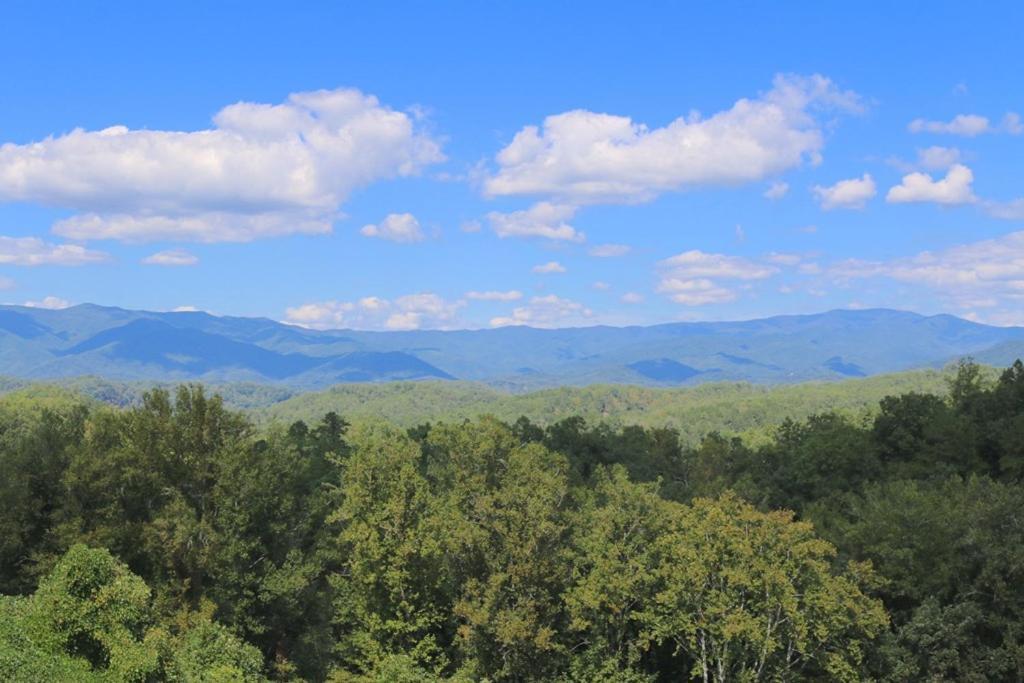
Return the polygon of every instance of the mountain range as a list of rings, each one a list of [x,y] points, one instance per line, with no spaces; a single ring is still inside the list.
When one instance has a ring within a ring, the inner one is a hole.
[[[448,331],[400,331],[310,330],[263,318],[217,316],[202,312],[150,312],[86,304],[58,310],[0,305],[0,375],[42,380],[90,375],[119,380],[202,380],[208,382],[256,382],[308,389],[340,383],[404,380],[468,380],[510,390],[603,383],[673,386],[719,381],[779,383],[859,377],[923,367],[938,367],[966,354],[995,365],[1005,365],[1024,354],[1024,328],[987,326],[948,315],[927,316],[888,309],[843,310],[733,322],[686,322],[626,327],[599,326],[556,329],[521,327]]]

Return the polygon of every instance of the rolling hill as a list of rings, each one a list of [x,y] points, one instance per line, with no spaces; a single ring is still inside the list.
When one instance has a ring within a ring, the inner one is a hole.
[[[917,370],[842,381],[819,381],[773,386],[734,382],[708,383],[693,387],[657,388],[626,385],[594,385],[583,387],[563,387],[515,394],[478,383],[455,381],[433,381],[339,384],[322,391],[303,391],[278,385],[232,383],[207,385],[207,392],[221,395],[230,408],[244,410],[258,423],[289,424],[298,419],[314,424],[329,412],[335,412],[354,422],[385,420],[400,427],[411,427],[428,422],[455,422],[488,414],[511,423],[523,415],[538,425],[547,425],[568,417],[581,416],[589,423],[675,428],[690,443],[713,431],[759,440],[786,418],[801,419],[812,414],[833,411],[855,417],[872,413],[882,397],[910,392],[945,394],[952,369],[938,370]],[[173,391],[174,383],[144,381],[122,382],[86,377],[47,381],[37,381],[0,377],[0,413],[10,406],[64,407],[80,400],[119,407],[138,405],[144,392],[157,386]],[[997,369],[986,369],[986,374],[994,378]]]

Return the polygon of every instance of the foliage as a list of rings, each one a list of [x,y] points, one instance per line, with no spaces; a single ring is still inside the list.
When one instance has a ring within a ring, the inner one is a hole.
[[[0,679],[18,681],[533,681],[740,680],[1014,681],[1024,678],[1024,526],[1024,365],[1018,362],[995,378],[968,362],[959,366],[944,397],[917,389],[882,397],[871,413],[822,412],[780,421],[753,441],[735,436],[711,409],[703,419],[722,431],[593,422],[561,405],[544,419],[487,417],[409,427],[365,420],[353,427],[333,411],[314,421],[258,426],[197,385],[153,391],[119,409],[56,392],[10,394],[0,407]],[[744,394],[711,387],[743,408]],[[759,400],[781,401],[787,394],[766,391]]]
[[[772,386],[732,382],[719,382],[684,388],[652,388],[624,385],[597,385],[549,389],[514,395],[476,384],[451,382],[405,382],[337,385],[325,391],[304,393],[253,412],[259,422],[310,420],[332,410],[354,421],[385,417],[393,424],[409,427],[426,422],[471,420],[488,413],[510,424],[523,415],[542,427],[577,416],[593,424],[604,422],[617,429],[628,425],[676,429],[687,443],[693,443],[712,431],[755,438],[760,443],[768,440],[770,429],[787,418],[802,419],[817,413],[833,411],[854,417],[869,411],[886,395],[913,392],[943,394],[950,376],[947,371],[921,370],[850,380]],[[983,377],[989,374],[987,367],[978,371]]]

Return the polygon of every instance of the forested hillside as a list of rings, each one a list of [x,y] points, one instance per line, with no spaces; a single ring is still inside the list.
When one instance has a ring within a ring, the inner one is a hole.
[[[592,425],[578,415],[547,424],[487,417],[403,428],[369,420],[353,427],[335,412],[313,420],[257,426],[197,385],[149,392],[139,406],[122,409],[71,400],[11,400],[0,405],[0,624],[0,679],[17,681],[486,681],[756,681],[760,680],[1013,681],[1024,679],[1024,368],[1020,361],[991,380],[975,364],[962,363],[942,396],[909,391],[884,397],[868,421],[829,412],[780,422],[763,444],[709,433],[691,446],[675,427]]]
[[[354,420],[385,418],[388,422],[407,427],[426,422],[469,420],[488,414],[510,423],[523,416],[543,426],[571,417],[581,417],[590,423],[604,423],[615,426],[636,425],[674,428],[689,443],[712,431],[733,434],[764,434],[787,417],[801,418],[832,410],[855,418],[875,410],[880,400],[888,394],[910,392],[943,394],[954,371],[924,370],[835,382],[809,382],[795,385],[769,386],[740,383],[716,383],[684,388],[659,389],[624,385],[599,385],[584,387],[565,387],[522,394],[500,392],[482,386],[454,383],[395,383],[366,385],[339,385],[322,392],[303,393],[252,412],[259,421],[291,422],[297,420],[312,420],[332,410]],[[983,368],[985,374],[995,373],[991,368]]]
[[[226,407],[244,411],[259,425],[277,422],[315,421],[330,411],[343,415],[350,421],[382,420],[403,428],[428,422],[455,421],[491,415],[510,423],[523,416],[543,426],[574,416],[614,426],[634,425],[675,428],[689,444],[711,431],[762,439],[784,418],[800,418],[826,411],[838,412],[855,419],[871,414],[885,395],[909,392],[943,394],[955,370],[921,370],[834,382],[809,382],[791,385],[770,386],[741,383],[714,383],[682,388],[649,388],[625,385],[600,385],[562,388],[515,394],[474,383],[456,382],[405,382],[340,384],[321,392],[301,392],[277,386],[247,383],[208,385],[207,391],[221,396]],[[146,392],[158,388],[173,390],[174,384],[146,382],[119,382],[84,376],[56,383],[0,378],[0,404],[46,402],[52,405],[82,400],[119,407],[140,406]],[[981,370],[994,378],[998,371],[987,366]]]

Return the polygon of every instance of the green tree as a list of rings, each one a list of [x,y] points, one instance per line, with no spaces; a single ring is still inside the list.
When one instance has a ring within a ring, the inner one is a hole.
[[[895,680],[978,681],[1021,680],[1024,675],[1024,522],[1019,515],[1024,503],[1024,491],[1017,485],[994,482],[986,477],[952,478],[943,480],[886,482],[869,486],[862,495],[848,496],[839,513],[823,519],[826,534],[851,558],[871,561],[885,581],[879,592],[892,615],[896,648],[879,667]]]
[[[847,681],[859,680],[865,645],[884,629],[887,619],[881,603],[866,596],[861,589],[872,577],[868,566],[853,565],[844,573],[833,572],[834,547],[814,535],[811,524],[793,521],[789,512],[760,512],[729,493],[716,500],[699,499],[679,514],[673,531],[659,536],[656,544],[665,561],[659,566],[658,587],[643,616],[647,639],[671,641],[694,661],[690,674],[704,681],[794,680],[805,676]]]
[[[561,671],[566,649],[561,639],[567,617],[559,597],[568,580],[565,555],[570,501],[568,462],[539,443],[522,444],[507,426],[487,417],[475,423],[433,429],[426,447],[430,477],[442,498],[448,539],[453,543],[448,570],[459,590],[453,611],[459,622],[457,645],[463,673],[503,681],[525,676],[539,679]]]
[[[41,583],[22,614],[20,624],[28,638],[47,656],[78,661],[73,666],[83,671],[102,673],[106,679],[114,681],[144,681],[157,673],[159,665],[157,648],[145,632],[150,619],[149,607],[150,591],[144,582],[104,550],[75,544]],[[9,672],[15,680],[22,678],[22,673],[17,670]]]
[[[572,670],[578,680],[642,680],[641,661],[647,649],[640,635],[644,628],[643,613],[650,608],[660,567],[664,560],[659,553],[658,539],[670,530],[674,504],[664,500],[657,493],[658,483],[636,484],[630,481],[624,467],[617,466],[597,472],[594,488],[572,520],[573,584],[565,591],[564,598],[569,610],[573,657]]]
[[[202,618],[191,624],[179,637],[170,639],[163,645],[166,660],[164,675],[167,681],[185,683],[254,683],[267,680],[262,674],[263,660],[259,650],[241,640],[224,626],[206,618]]]
[[[368,427],[354,433],[352,456],[344,463],[340,505],[330,519],[341,528],[337,540],[343,560],[343,570],[331,579],[336,592],[334,620],[340,634],[337,650],[343,663],[350,671],[366,673],[376,670],[388,656],[402,654],[431,669],[441,669],[447,664],[443,649],[450,637],[450,592],[443,566],[446,547],[444,530],[437,515],[435,499],[419,470],[420,447],[403,433],[384,427]]]

